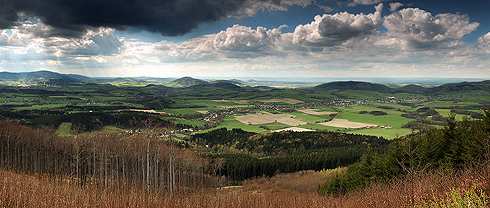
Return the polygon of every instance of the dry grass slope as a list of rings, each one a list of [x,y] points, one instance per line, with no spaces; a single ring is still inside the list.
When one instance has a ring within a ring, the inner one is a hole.
[[[85,187],[81,188],[62,182],[48,180],[43,177],[39,178],[0,170],[0,207],[406,207],[410,206],[411,186],[408,179],[401,178],[389,183],[375,183],[361,190],[342,196],[331,196],[323,197],[311,191],[315,182],[308,183],[323,177],[322,181],[333,175],[321,176],[318,172],[306,171],[291,174],[281,174],[269,179],[257,179],[244,182],[244,187],[221,190],[205,190],[203,194],[196,194],[184,196],[172,196],[132,191],[119,192],[108,189],[99,189]],[[451,172],[442,172],[423,173],[416,176],[414,186],[415,205],[427,206],[431,200],[447,201],[451,188],[462,191],[471,189],[474,185],[479,190],[483,190],[488,199],[490,191],[490,162],[482,166],[465,170],[459,173]]]

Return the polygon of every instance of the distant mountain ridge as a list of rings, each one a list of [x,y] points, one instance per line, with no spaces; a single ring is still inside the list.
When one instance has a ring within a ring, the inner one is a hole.
[[[240,80],[236,79],[233,79],[229,80],[217,80],[210,82],[214,84],[217,83],[228,83],[238,85],[244,84],[244,82]]]
[[[232,90],[252,90],[267,91],[275,89],[273,87],[257,86],[249,83],[255,80],[242,81],[237,79],[207,81],[186,76],[178,79],[172,78],[136,77],[117,78],[105,77],[93,78],[76,74],[61,74],[56,72],[46,71],[37,71],[35,72],[23,72],[19,73],[5,72],[0,72],[0,81],[31,82],[38,82],[55,85],[69,85],[92,84],[99,81],[108,82],[121,81],[136,81],[141,80],[149,84],[155,82],[166,83],[165,86],[172,87],[192,89],[207,88],[218,88]],[[436,87],[429,87],[425,88],[421,86],[413,84],[406,85],[398,88],[391,88],[385,85],[367,82],[355,81],[338,81],[321,84],[307,89],[322,91],[338,91],[349,90],[370,91],[384,93],[396,93],[400,92],[417,93],[421,93],[427,95],[435,95],[452,92],[460,92],[475,91],[490,92],[490,80],[474,82],[447,83]]]
[[[4,72],[0,72],[0,81],[18,81],[23,80],[27,81],[32,80],[46,80],[55,79],[76,80],[89,79],[91,78],[85,76],[73,74],[62,74],[54,72],[46,71],[38,71],[34,72],[24,72],[18,73]]]
[[[199,89],[203,89],[207,88],[208,89],[215,88],[231,90],[239,91],[245,88],[243,88],[235,84],[226,82],[218,82],[216,83],[209,83],[193,85],[185,88],[188,89],[194,89],[198,90]]]

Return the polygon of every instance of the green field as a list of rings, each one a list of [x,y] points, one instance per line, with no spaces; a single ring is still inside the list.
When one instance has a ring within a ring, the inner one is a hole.
[[[402,136],[410,133],[411,129],[401,128],[402,125],[414,120],[400,116],[411,112],[416,118],[416,110],[423,107],[435,107],[442,106],[449,109],[436,109],[442,116],[447,117],[450,113],[451,106],[457,106],[462,109],[469,105],[467,110],[479,113],[478,106],[484,106],[490,99],[489,91],[484,89],[469,91],[440,92],[432,95],[409,93],[383,93],[370,91],[348,90],[339,91],[335,90],[323,91],[310,88],[273,88],[261,86],[244,86],[240,89],[215,87],[185,88],[168,88],[158,84],[144,86],[145,81],[140,82],[133,79],[122,79],[114,82],[91,84],[81,87],[65,87],[45,89],[34,87],[30,89],[26,89],[7,86],[0,86],[3,91],[0,95],[0,107],[4,112],[19,111],[27,115],[37,112],[42,115],[46,109],[67,113],[84,112],[92,110],[102,112],[112,112],[119,107],[125,111],[129,108],[147,109],[174,114],[171,116],[161,115],[177,124],[193,125],[197,128],[207,124],[201,120],[208,116],[205,112],[216,111],[220,113],[237,114],[226,110],[237,106],[249,112],[256,112],[281,113],[294,115],[296,120],[310,123],[299,127],[306,128],[333,131],[339,130],[359,134],[365,134],[381,136],[391,139],[397,136]],[[330,115],[313,115],[298,111],[298,109],[315,108],[317,112],[327,111],[332,112],[338,111],[337,119],[347,119],[348,121],[392,127],[384,129],[347,129],[316,124],[331,119]],[[259,125],[249,125],[238,122],[233,116],[229,116],[217,127],[231,129],[236,128],[259,133],[265,133],[290,126],[276,122]],[[279,99],[285,98],[294,99],[304,102],[296,104],[291,104],[283,102],[262,104],[258,100]],[[70,135],[70,123],[63,121],[57,130],[60,135]],[[375,116],[371,114],[359,114],[360,111],[384,111],[387,115]],[[112,126],[105,126],[101,131],[110,132],[117,132],[122,130]],[[247,104],[238,104],[234,102],[227,102],[233,100],[246,100]],[[464,115],[456,114],[456,120],[462,120]],[[331,106],[333,100],[336,103],[345,102],[341,105]],[[408,105],[393,104],[395,100]],[[390,107],[390,109],[378,108],[380,106]],[[189,114],[197,114],[190,116],[184,116]],[[266,130],[258,126],[271,129]],[[291,108],[296,109],[291,113]]]
[[[451,110],[449,109],[436,109],[437,112],[439,112],[439,114],[445,117],[447,117],[451,114]],[[462,121],[465,117],[469,119],[471,119],[471,117],[467,115],[457,114],[453,114],[455,115],[455,119],[458,121]],[[473,111],[474,112],[476,112],[483,113],[478,111]]]
[[[404,106],[396,104],[378,104],[374,105],[349,106],[340,108],[337,108],[342,111],[336,118],[341,119],[347,119],[348,121],[355,122],[371,124],[386,126],[390,126],[392,128],[378,129],[379,128],[370,129],[348,130],[348,132],[371,135],[382,136],[388,139],[392,139],[398,136],[403,136],[411,133],[411,130],[407,128],[401,128],[402,125],[407,123],[415,119],[406,118],[401,116],[404,112],[394,110],[399,108],[404,109],[409,109],[409,107]],[[387,115],[375,116],[371,114],[359,114],[360,111],[382,111],[387,113]],[[377,108],[377,106],[390,106],[396,109],[385,109]]]
[[[408,128],[387,129],[372,128],[374,129],[368,129],[350,130],[345,132],[356,134],[363,134],[368,135],[381,136],[387,139],[393,139],[398,137],[407,135],[413,132],[412,131],[412,130]]]
[[[289,112],[285,114],[288,114],[296,116],[295,119],[298,120],[310,123],[321,122],[325,122],[325,121],[330,119],[330,116],[328,115],[313,115],[304,113],[302,112],[297,111],[293,112]]]
[[[343,128],[327,126],[320,124],[308,124],[306,125],[302,125],[298,127],[303,128],[314,130],[319,130],[336,131],[342,131],[346,129],[344,128]]]
[[[420,106],[429,107],[446,106],[457,106],[474,105],[481,105],[477,102],[464,102],[446,101],[431,101],[433,102],[429,102],[421,103]]]
[[[270,130],[271,131],[279,130],[281,129],[288,128],[291,126],[287,125],[281,123],[275,122],[272,123],[264,124],[261,125],[267,126]]]
[[[124,130],[114,126],[106,126],[101,129],[102,132],[113,133],[122,132],[126,130]]]
[[[58,128],[56,132],[57,132],[59,136],[71,136],[70,128],[72,124],[73,123],[64,122],[66,123],[62,123]]]
[[[250,125],[244,124],[234,118],[229,116],[230,117],[225,117],[224,120],[217,128],[226,128],[230,130],[234,128],[238,128],[242,129],[246,131],[260,133],[266,133],[271,131],[267,130],[257,127],[260,125]],[[209,129],[205,131],[202,132],[207,132],[212,130],[214,129]]]

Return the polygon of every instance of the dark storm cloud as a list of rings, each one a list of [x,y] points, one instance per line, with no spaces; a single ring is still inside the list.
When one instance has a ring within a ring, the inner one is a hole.
[[[265,8],[279,9],[284,6],[296,4],[304,5],[308,4],[309,0],[184,0],[0,0],[0,28],[4,29],[13,27],[19,20],[19,14],[39,18],[43,23],[52,27],[49,35],[64,37],[79,37],[90,29],[100,27],[108,27],[123,31],[129,27],[134,27],[167,36],[176,36],[185,34],[196,28],[201,24],[217,21],[223,18],[233,16],[245,16],[254,14],[257,10]]]

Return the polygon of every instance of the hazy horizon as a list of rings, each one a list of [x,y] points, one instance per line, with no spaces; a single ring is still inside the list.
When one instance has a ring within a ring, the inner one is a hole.
[[[170,1],[128,0],[123,2],[100,0],[65,1],[33,0],[5,0],[0,10],[4,14],[0,18],[0,71],[15,72],[46,70],[67,74],[77,74],[94,77],[133,77],[137,76],[174,77],[324,77],[340,79],[355,77],[398,77],[476,78],[490,79],[490,15],[490,0],[463,1],[385,0],[283,0],[273,1],[251,0],[182,0]]]
[[[490,80],[490,79],[480,78],[451,78],[429,77],[400,77],[396,78],[390,77],[214,77],[208,76],[204,77],[200,76],[165,77],[143,76],[133,76],[121,77],[117,76],[111,77],[105,77],[85,76],[91,79],[111,79],[124,78],[147,79],[163,79],[174,80],[186,77],[191,77],[191,78],[209,81],[222,80],[236,80],[248,83],[254,82],[265,83],[270,82],[271,84],[275,83],[284,84],[302,84],[306,85],[319,84],[331,82],[348,81],[353,81],[368,82],[382,84],[416,84],[437,85],[449,83],[468,82],[476,82]],[[33,73],[31,72],[8,72],[11,73]],[[53,72],[48,70],[44,70],[42,71]],[[75,76],[80,74],[71,74]],[[36,72],[43,72],[41,71],[33,71]]]

